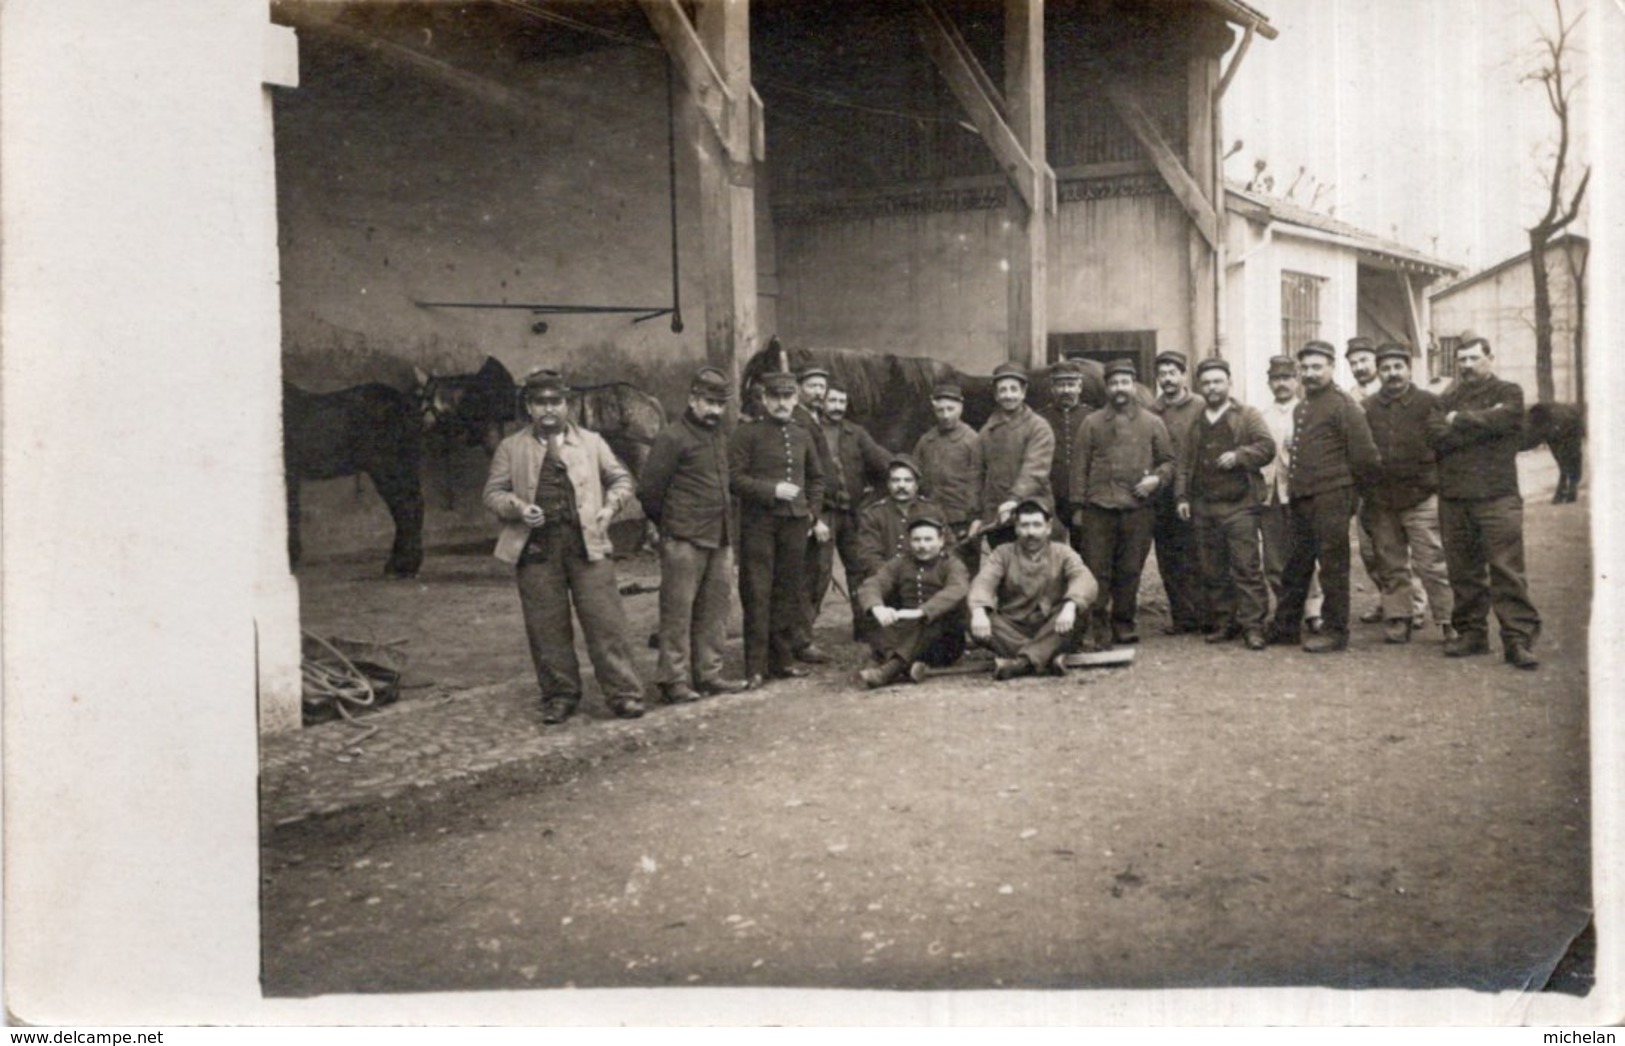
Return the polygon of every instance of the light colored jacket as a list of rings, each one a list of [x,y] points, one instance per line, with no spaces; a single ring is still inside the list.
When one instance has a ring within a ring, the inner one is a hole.
[[[574,492],[588,560],[598,561],[613,553],[607,528],[596,521],[599,509],[606,505],[618,511],[635,493],[631,475],[597,433],[566,423],[560,453]],[[517,563],[531,531],[522,518],[523,510],[531,504],[547,449],[530,425],[504,439],[495,451],[483,495],[484,504],[503,524],[493,555],[503,562]]]

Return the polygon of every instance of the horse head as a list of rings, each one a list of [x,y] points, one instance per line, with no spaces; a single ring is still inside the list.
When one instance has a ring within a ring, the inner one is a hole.
[[[414,397],[426,433],[431,433],[448,442],[459,442],[468,447],[479,446],[493,454],[504,433],[506,425],[516,418],[515,386],[511,373],[496,359],[487,357],[480,370],[471,374],[433,375],[414,367],[417,380]]]

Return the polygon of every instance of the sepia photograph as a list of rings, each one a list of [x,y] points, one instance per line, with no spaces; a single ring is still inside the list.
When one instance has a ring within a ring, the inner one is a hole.
[[[1615,319],[1618,131],[1604,115],[1625,9],[1602,0],[335,0],[148,5],[139,17],[76,3],[7,5],[3,83],[7,1010],[21,1023],[1610,1024],[1622,1020],[1617,856],[1621,794],[1611,511],[1608,329]]]

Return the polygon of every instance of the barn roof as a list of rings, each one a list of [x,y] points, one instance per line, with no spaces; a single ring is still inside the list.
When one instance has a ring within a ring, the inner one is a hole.
[[[1350,224],[1311,210],[1295,203],[1246,189],[1233,183],[1226,183],[1227,209],[1254,221],[1297,227],[1356,250],[1362,262],[1371,262],[1435,278],[1452,277],[1465,271],[1465,267],[1433,257],[1401,243],[1376,236]]]
[[[1527,264],[1533,252],[1525,251],[1441,289],[1429,297],[1435,299],[1442,298],[1492,278],[1509,269],[1522,265]],[[1564,232],[1550,241],[1547,246],[1547,251],[1572,243],[1584,248],[1589,248],[1589,240],[1586,236],[1568,232]]]
[[[1246,28],[1252,28],[1267,39],[1275,39],[1278,35],[1278,30],[1269,23],[1267,16],[1250,5],[1239,0],[1202,0],[1203,5],[1215,11],[1228,21]]]

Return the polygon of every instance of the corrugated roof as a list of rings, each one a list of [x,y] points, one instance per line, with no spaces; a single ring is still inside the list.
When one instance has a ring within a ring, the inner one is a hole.
[[[1404,244],[1376,236],[1348,223],[1310,210],[1292,202],[1245,189],[1233,183],[1226,183],[1229,210],[1252,219],[1302,227],[1342,239],[1357,251],[1410,268],[1442,276],[1453,276],[1466,271],[1464,266],[1433,257]]]

